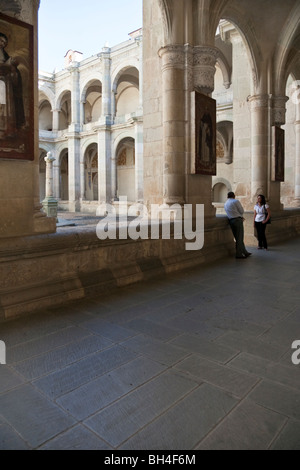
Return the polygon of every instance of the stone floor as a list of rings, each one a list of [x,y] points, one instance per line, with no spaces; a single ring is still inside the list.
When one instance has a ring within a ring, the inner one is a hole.
[[[0,365],[0,449],[56,449],[144,450],[265,449],[300,449],[300,365],[293,364],[291,355],[300,360],[300,353],[292,349],[292,343],[300,338],[300,291],[299,287],[300,239],[271,248],[269,252],[252,249],[254,255],[246,260],[227,259],[210,266],[174,274],[164,278],[120,289],[100,297],[74,303],[62,308],[47,310],[33,316],[0,324],[0,337],[7,346],[6,365]]]

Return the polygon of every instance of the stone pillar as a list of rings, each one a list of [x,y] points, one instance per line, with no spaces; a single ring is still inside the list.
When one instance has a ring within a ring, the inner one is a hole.
[[[69,134],[68,145],[69,180],[69,211],[73,212],[80,211],[80,138],[78,134],[74,133],[75,134]]]
[[[139,46],[139,106],[138,113],[139,115],[143,115],[143,47],[142,38],[140,38],[136,40]]]
[[[80,201],[86,200],[85,199],[85,166],[84,157],[82,154],[82,159],[80,162]]]
[[[52,120],[52,128],[53,132],[57,132],[59,129],[59,118],[60,110],[56,109],[54,111],[53,109]]]
[[[53,196],[57,199],[59,199],[60,191],[60,168],[59,161],[56,157],[56,152],[54,151],[51,152],[55,159],[53,163]]]
[[[185,61],[184,46],[169,45],[160,49],[159,54],[162,60],[162,72],[163,90],[162,94],[163,102],[163,196],[163,202],[171,205],[175,203],[182,204],[185,202],[185,95],[184,90],[185,68]]]
[[[111,105],[111,71],[110,69],[111,67],[110,48],[105,46],[102,50],[102,77],[103,75],[102,82],[102,115],[100,119],[102,121],[104,120],[105,123],[110,124],[111,122],[111,112],[112,114]]]
[[[110,127],[104,126],[98,128],[98,181],[99,187],[98,191],[99,203],[105,202],[110,203],[112,199],[112,191],[111,170],[112,166],[111,159],[111,132]]]
[[[71,73],[71,124],[69,128],[70,132],[79,132],[81,127],[80,116],[80,94],[79,73],[78,64],[74,64],[70,69]]]
[[[31,140],[32,131],[34,141],[25,154],[16,159],[10,157],[1,159],[0,184],[0,239],[28,236],[39,234],[53,233],[56,229],[56,222],[55,218],[46,217],[40,199],[39,170],[39,144],[38,111],[39,98],[38,93],[38,14],[39,0],[23,0],[21,1],[1,1],[1,11],[14,20],[18,20],[30,26],[30,33],[22,35],[20,28],[13,28],[14,33],[10,44],[13,51],[22,50],[24,54],[24,63],[22,69],[29,81],[24,79],[23,87],[28,87],[28,101],[24,103],[25,107],[25,131]],[[30,50],[33,66],[31,70],[29,58],[26,53]],[[33,77],[33,82],[31,87],[31,77]]]
[[[43,206],[44,210],[48,217],[57,217],[57,205],[58,205],[57,201],[54,197],[53,173],[53,163],[55,159],[51,153],[52,152],[48,152],[46,157],[44,159],[46,163],[46,171],[45,198],[43,201]]]
[[[297,99],[296,106],[296,114],[295,129],[296,143],[296,147],[295,152],[296,150],[295,161],[295,199],[297,203],[298,206],[300,206],[300,101],[298,100]]]
[[[135,192],[135,201],[139,203],[143,203],[143,122],[138,120],[135,124],[135,187],[136,185]]]
[[[280,127],[286,124],[286,102],[288,101],[288,97],[284,96],[272,96],[272,125]],[[272,205],[272,210],[282,210],[283,206],[280,201],[281,193],[281,182],[275,182],[271,181],[270,184],[269,198]]]
[[[269,115],[269,95],[257,95],[249,98],[251,114],[251,199],[252,203],[256,201],[256,196],[259,194],[264,194],[268,199],[269,195],[269,172],[268,174],[270,124]]]

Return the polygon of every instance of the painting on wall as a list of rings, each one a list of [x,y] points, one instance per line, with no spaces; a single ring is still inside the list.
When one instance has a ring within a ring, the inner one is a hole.
[[[0,158],[34,160],[34,99],[33,92],[34,88],[33,79],[33,27],[23,22],[0,13]]]
[[[284,182],[285,171],[285,130],[277,126],[273,126],[272,131],[272,151],[271,180],[278,182]]]
[[[211,175],[216,175],[216,104],[216,100],[195,91],[192,95],[192,165],[191,170],[192,174]]]

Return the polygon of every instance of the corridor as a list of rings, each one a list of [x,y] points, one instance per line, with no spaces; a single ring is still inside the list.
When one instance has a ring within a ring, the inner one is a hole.
[[[268,252],[251,249],[253,256],[246,260],[226,259],[217,263],[109,292],[105,295],[71,303],[64,307],[43,311],[30,317],[0,324],[0,338],[6,345],[6,365],[0,365],[0,450],[19,449],[60,450],[65,449],[126,450],[184,450],[188,451],[220,449],[300,449],[300,366],[291,361],[300,362],[300,350],[292,349],[292,343],[300,338],[300,295],[299,282],[300,238],[271,248]]]

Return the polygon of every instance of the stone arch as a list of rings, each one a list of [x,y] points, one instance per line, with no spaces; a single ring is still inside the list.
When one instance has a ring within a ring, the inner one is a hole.
[[[298,1],[289,16],[288,21],[286,21],[286,26],[281,33],[278,40],[274,62],[274,68],[273,72],[274,76],[274,91],[276,96],[284,96],[286,83],[289,75],[292,71],[293,65],[296,58],[299,57],[300,37],[300,5]]]
[[[217,63],[222,73],[223,77],[223,83],[225,88],[227,89],[230,87],[232,78],[232,69],[228,63],[226,59],[224,54],[219,50],[218,54]]]
[[[63,130],[67,129],[71,122],[71,98],[72,94],[70,90],[68,89],[64,89],[64,90],[60,92],[56,100],[55,105],[55,109],[60,111],[59,116],[59,130]]]
[[[230,183],[227,179],[223,178],[215,178],[213,182],[212,192],[213,194],[213,202],[217,204],[222,204],[226,202],[228,192],[233,190]]]
[[[83,118],[84,124],[91,122],[97,122],[101,116],[102,112],[102,82],[98,73],[97,76],[93,77],[86,81],[81,93],[81,100],[83,104],[84,114]]]
[[[44,99],[40,96],[39,107],[39,129],[41,130],[52,131],[53,126],[52,111],[52,107],[50,102],[45,96]]]
[[[233,122],[231,121],[221,121],[217,123],[217,142],[219,139],[219,141],[222,145],[224,149],[224,162],[227,164],[231,164],[233,161]]]
[[[252,93],[253,94],[259,93],[259,88],[261,84],[263,71],[260,66],[262,62],[262,54],[257,40],[255,35],[253,26],[247,17],[246,17],[236,8],[231,6],[227,6],[229,7],[223,11],[222,18],[226,20],[234,26],[242,38],[245,46],[252,71],[252,84],[253,88]],[[221,27],[221,36],[223,40],[226,40],[226,33],[223,32]]]
[[[135,200],[135,141],[133,137],[127,135],[126,137],[121,138],[116,146],[115,151],[116,166],[117,178],[117,196],[119,197],[126,196],[129,202],[134,202]]]
[[[85,182],[84,189],[84,194],[85,200],[90,201],[98,201],[98,177],[99,179],[98,170],[98,147],[97,143],[90,143],[86,148],[84,154],[84,178]]]
[[[116,116],[121,116],[127,114],[135,113],[139,105],[139,71],[138,67],[127,65],[119,70],[115,76],[113,82],[112,88],[115,95],[115,110]]]

